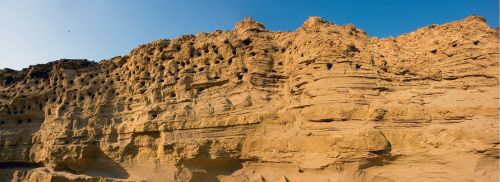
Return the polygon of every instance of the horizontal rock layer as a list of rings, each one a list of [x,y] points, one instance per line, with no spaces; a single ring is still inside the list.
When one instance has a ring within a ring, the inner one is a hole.
[[[97,63],[84,60],[61,60],[16,71],[5,69],[0,72],[0,178],[6,181],[308,181],[498,181],[499,137],[499,41],[498,32],[488,26],[483,18],[472,16],[463,20],[441,25],[431,25],[395,38],[374,38],[352,25],[336,25],[313,16],[294,32],[273,32],[249,18],[237,24],[234,30],[182,36],[171,40],[160,40],[140,46],[128,54]]]

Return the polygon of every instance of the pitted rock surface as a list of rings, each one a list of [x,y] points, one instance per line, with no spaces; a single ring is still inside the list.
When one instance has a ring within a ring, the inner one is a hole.
[[[64,59],[41,65],[34,65],[20,71],[5,69],[0,71],[0,181],[482,181],[498,181],[499,137],[499,35],[482,17],[472,16],[466,19],[441,25],[431,25],[394,38],[374,38],[352,25],[337,25],[313,16],[294,32],[271,32],[260,23],[248,18],[237,24],[234,30],[186,35],[170,40],[160,40],[139,46],[128,54],[99,62]]]

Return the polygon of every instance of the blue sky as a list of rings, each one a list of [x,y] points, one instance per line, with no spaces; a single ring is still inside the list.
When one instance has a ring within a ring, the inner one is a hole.
[[[248,16],[265,24],[269,30],[296,30],[308,16],[319,16],[336,24],[352,23],[365,31],[371,36],[382,37],[395,36],[412,31],[416,28],[432,24],[440,24],[461,19],[472,14],[484,16],[491,27],[499,27],[499,0],[368,0],[364,1],[358,0],[307,0],[303,1],[293,0],[284,1],[258,0],[198,0],[158,1],[152,0],[77,0],[0,0],[0,68],[22,69],[32,64],[43,63],[62,58],[85,58],[98,61],[127,53],[140,44],[163,38],[174,38],[180,35],[201,32],[211,32],[217,29],[225,30],[232,29],[237,22]]]

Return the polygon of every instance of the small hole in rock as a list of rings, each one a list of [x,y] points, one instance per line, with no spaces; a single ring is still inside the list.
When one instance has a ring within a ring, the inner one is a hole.
[[[355,67],[356,69],[360,69],[361,67],[361,65],[360,64],[356,64]]]
[[[248,46],[249,45],[250,45],[252,41],[250,41],[252,40],[248,38],[246,39],[245,39],[242,41],[244,45]]]
[[[333,66],[333,64],[331,63],[327,63],[326,66],[328,70],[331,70]]]
[[[243,73],[247,73],[248,71],[248,69],[247,68],[243,68]]]
[[[437,53],[437,49],[433,49],[435,50],[431,50],[431,53],[436,54]]]
[[[475,40],[477,41],[473,41],[474,46],[475,45],[478,45],[479,44],[479,40]]]

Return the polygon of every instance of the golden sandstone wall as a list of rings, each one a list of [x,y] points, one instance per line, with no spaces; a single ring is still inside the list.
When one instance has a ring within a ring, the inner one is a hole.
[[[237,24],[234,30],[182,36],[172,40],[160,40],[140,46],[128,54],[97,63],[81,60],[61,60],[16,71],[5,69],[0,72],[0,181],[285,181],[498,181],[499,141],[499,33],[488,26],[482,17],[472,17],[442,25],[432,25],[395,38],[374,38],[352,25],[336,25],[315,17],[310,18],[294,32],[270,32],[263,25],[248,18]]]

